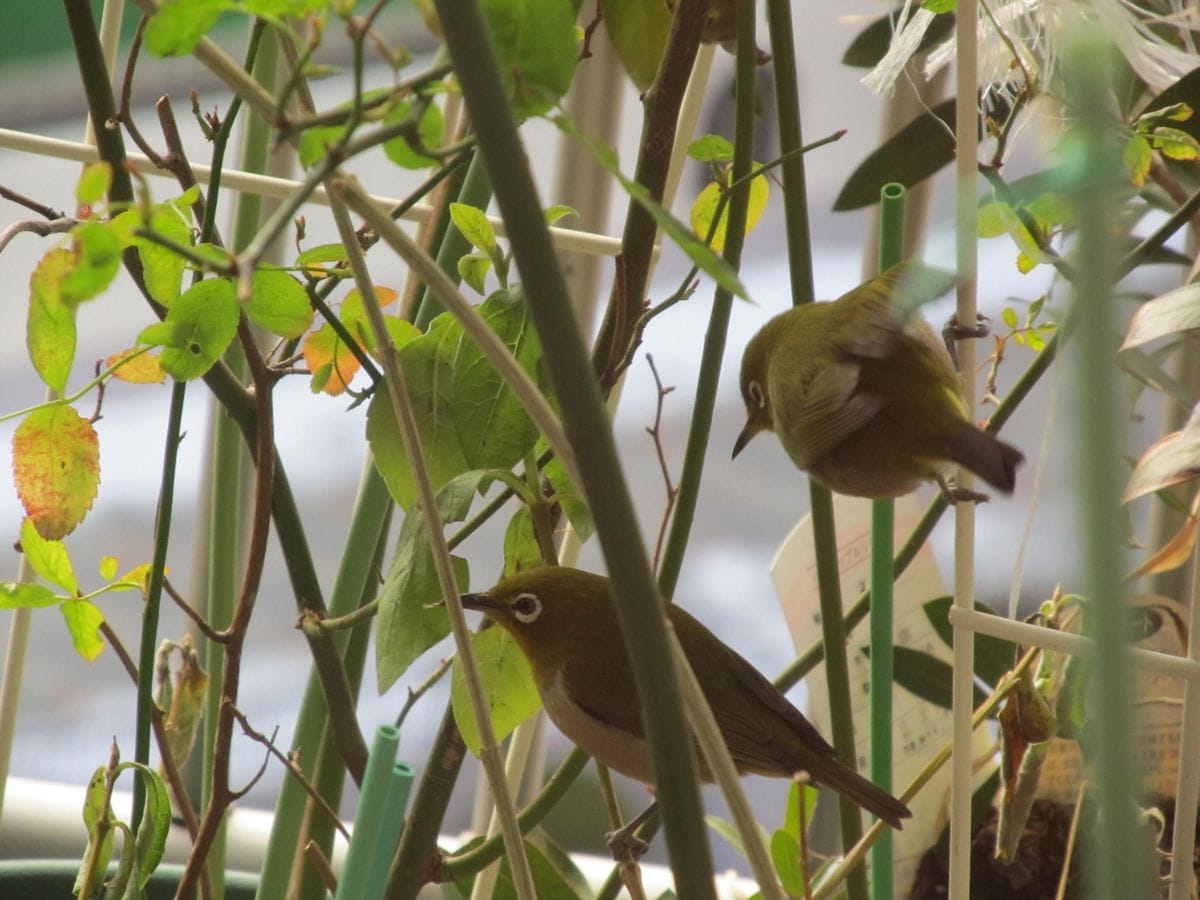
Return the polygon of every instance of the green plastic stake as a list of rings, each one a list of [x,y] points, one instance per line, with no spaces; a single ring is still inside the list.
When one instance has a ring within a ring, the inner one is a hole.
[[[368,876],[363,900],[374,900],[382,896],[394,850],[397,846],[404,821],[414,776],[412,768],[407,763],[396,763],[392,769],[387,787],[387,794],[379,829],[375,851],[368,864]]]
[[[395,726],[381,725],[377,729],[368,760],[346,859],[338,883],[337,900],[365,900],[369,895],[365,892],[373,859],[379,845],[381,821],[385,818],[391,777],[399,742],[399,731]]]
[[[894,502],[890,498],[872,502],[871,608],[870,613],[870,694],[871,712],[870,775],[873,782],[885,790],[892,791],[893,655],[893,592]],[[888,183],[881,189],[880,240],[879,270],[883,272],[903,259],[903,222],[905,187],[897,183]],[[893,896],[893,836],[890,829],[886,829],[871,849],[871,895],[874,900],[890,900]]]

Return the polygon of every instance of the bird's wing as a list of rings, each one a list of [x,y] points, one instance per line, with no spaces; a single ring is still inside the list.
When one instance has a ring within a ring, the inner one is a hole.
[[[720,697],[723,701],[714,707],[715,718],[739,771],[781,776],[805,766],[806,762],[815,758],[834,756],[834,751],[810,722],[751,664],[721,641],[704,626],[681,609],[672,605],[670,615],[686,654],[693,662],[701,687],[710,699]]]
[[[632,674],[624,654],[619,657],[622,671],[597,670],[588,662],[597,658],[588,653],[575,653],[568,659],[563,672],[563,685],[574,702],[592,717],[637,738],[645,738],[641,718],[641,708]],[[597,690],[597,684],[605,686]],[[620,635],[615,635],[614,639],[620,639]]]

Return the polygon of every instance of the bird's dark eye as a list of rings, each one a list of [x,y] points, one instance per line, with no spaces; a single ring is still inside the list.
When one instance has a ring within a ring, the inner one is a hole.
[[[514,617],[519,621],[525,624],[530,624],[538,618],[542,610],[541,600],[533,593],[522,593],[517,596],[512,605]]]
[[[747,387],[747,391],[751,399],[760,410],[765,407],[765,396],[761,386],[757,381],[750,381]]]

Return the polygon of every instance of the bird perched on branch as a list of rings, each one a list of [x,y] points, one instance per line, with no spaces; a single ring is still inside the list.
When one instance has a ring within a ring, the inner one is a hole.
[[[633,676],[618,621],[612,584],[604,577],[568,567],[541,567],[505,578],[488,592],[462,595],[463,607],[482,611],[512,635],[529,662],[547,715],[563,733],[603,765],[650,785],[656,780]],[[670,603],[666,612],[711,709],[739,773],[789,778],[805,772],[811,781],[839,792],[894,827],[911,814],[905,805],[845,765],[807,719],[754,667],[679,606]],[[709,782],[713,779],[701,756],[700,777]]]
[[[916,264],[903,262],[830,303],[803,303],[771,319],[750,341],[743,356],[740,383],[748,418],[733,448],[734,458],[759,431],[774,431],[795,464],[835,492],[871,498],[896,497],[910,492],[923,481],[935,480],[950,500],[986,500],[986,495],[949,488],[945,479],[955,462],[1003,493],[1011,493],[1023,453],[973,424],[961,397],[959,378],[946,347],[916,309],[951,286],[946,273]]]

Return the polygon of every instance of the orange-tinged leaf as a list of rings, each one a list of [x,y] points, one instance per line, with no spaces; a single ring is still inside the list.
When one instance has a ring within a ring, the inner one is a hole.
[[[49,540],[59,540],[75,529],[92,505],[99,485],[99,456],[98,437],[90,421],[81,417],[71,406],[59,405],[35,410],[22,421],[13,436],[13,468],[15,485],[23,506],[40,535]]]
[[[85,600],[71,600],[62,603],[60,607],[76,650],[82,657],[90,662],[95,660],[104,648],[104,643],[98,628],[105,621],[102,612],[92,602]]]
[[[114,588],[126,588],[139,590],[144,593],[149,591],[149,580],[152,568],[152,563],[143,563],[113,579],[111,583]],[[170,567],[164,568],[164,574],[169,574]]]
[[[136,348],[129,348],[107,358],[104,365],[110,369],[117,367],[113,373],[116,378],[129,383],[144,384],[165,382],[166,375],[162,368],[159,356]]]
[[[68,303],[62,296],[62,282],[74,265],[74,256],[68,248],[61,247],[48,252],[39,262],[30,279],[30,296],[28,309],[26,342],[31,361],[38,374],[49,387],[60,393],[64,392],[74,359],[76,342],[76,329],[73,304]]]
[[[333,397],[343,393],[361,366],[358,361],[329,325],[325,324],[306,338],[302,348],[302,354],[311,371],[315,374],[325,367],[329,367],[328,375],[325,380],[316,390],[322,390]]]
[[[1194,514],[1188,516],[1177,533],[1144,563],[1126,578],[1132,580],[1148,575],[1171,571],[1178,568],[1190,559],[1197,535],[1197,528],[1200,523],[1200,517]]]

